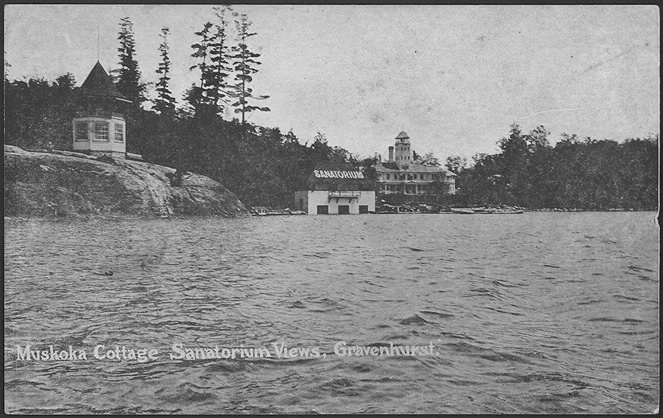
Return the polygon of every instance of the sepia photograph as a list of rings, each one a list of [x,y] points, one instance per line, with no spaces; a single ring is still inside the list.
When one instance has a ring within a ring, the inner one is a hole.
[[[660,9],[657,5],[231,4],[9,4],[4,7],[4,413],[13,415],[286,414],[658,414],[660,399],[660,141]]]

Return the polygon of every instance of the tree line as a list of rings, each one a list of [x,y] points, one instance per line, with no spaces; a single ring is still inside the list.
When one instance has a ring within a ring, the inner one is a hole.
[[[523,132],[518,124],[513,124],[507,137],[501,138],[497,143],[501,152],[494,154],[478,154],[474,156],[472,167],[466,167],[466,161],[459,157],[448,157],[446,164],[447,169],[457,174],[458,194],[449,199],[459,205],[485,205],[508,204],[532,209],[549,208],[595,210],[620,209],[655,210],[658,205],[658,134],[651,134],[645,138],[628,138],[621,142],[606,139],[598,140],[588,137],[581,139],[575,135],[563,134],[555,146],[551,146],[548,139],[549,133],[542,125],[527,133]]]
[[[162,27],[160,34],[159,54],[161,59],[155,72],[160,76],[155,84],[156,96],[152,101],[155,113],[172,118],[179,115],[191,116],[197,114],[215,114],[223,118],[225,111],[231,108],[235,114],[240,114],[242,124],[246,123],[246,117],[253,111],[271,111],[267,106],[255,106],[255,101],[268,99],[269,96],[255,94],[251,85],[254,74],[258,72],[261,62],[256,59],[261,56],[249,47],[248,42],[250,37],[257,34],[250,29],[252,24],[247,15],[233,12],[230,6],[214,7],[213,19],[204,23],[199,31],[195,32],[198,41],[191,45],[192,51],[190,56],[194,62],[189,69],[198,72],[198,81],[193,83],[184,95],[185,105],[177,109],[176,101],[170,88],[170,73],[172,65],[168,40],[171,30],[167,27]],[[120,20],[119,41],[119,68],[112,71],[119,91],[132,101],[135,107],[139,107],[148,100],[145,94],[149,83],[141,82],[142,75],[136,56],[133,23],[126,17]],[[231,22],[234,22],[234,32],[232,31]]]

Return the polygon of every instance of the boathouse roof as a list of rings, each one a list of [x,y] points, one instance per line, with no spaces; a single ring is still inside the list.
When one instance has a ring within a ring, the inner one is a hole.
[[[318,163],[313,171],[308,178],[307,185],[309,190],[351,191],[356,191],[373,190],[371,183],[365,177],[362,171],[347,164],[325,163]]]

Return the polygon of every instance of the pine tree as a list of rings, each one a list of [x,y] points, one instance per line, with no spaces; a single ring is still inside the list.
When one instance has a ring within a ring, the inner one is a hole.
[[[209,43],[209,54],[211,63],[207,68],[208,74],[205,80],[207,83],[207,94],[215,108],[217,113],[223,113],[228,95],[229,86],[227,80],[229,74],[232,70],[229,64],[229,50],[227,42],[228,37],[227,32],[228,23],[226,19],[226,14],[232,10],[228,5],[221,8],[214,8],[217,17],[220,21],[215,26],[216,31]]]
[[[208,81],[210,73],[209,66],[207,59],[211,42],[213,37],[210,32],[213,24],[207,21],[201,31],[195,33],[201,40],[190,47],[195,50],[190,56],[199,60],[199,63],[190,67],[190,71],[197,68],[200,70],[200,81],[199,86],[192,86],[186,97],[197,112],[201,107],[209,104],[210,100],[207,91]]]
[[[133,23],[126,17],[121,19],[119,36],[120,46],[118,49],[120,61],[119,62],[120,68],[112,72],[117,74],[117,89],[137,106],[146,100],[144,94],[147,85],[140,82],[141,73],[135,58],[135,42],[133,32]]]
[[[246,14],[241,14],[240,19],[235,21],[238,39],[238,45],[232,47],[232,52],[235,54],[231,56],[235,73],[235,79],[237,82],[234,86],[233,97],[238,100],[232,104],[235,108],[235,113],[241,113],[242,117],[241,122],[244,126],[246,114],[256,110],[265,111],[270,111],[269,107],[261,107],[250,105],[247,99],[260,100],[266,99],[270,96],[258,96],[253,94],[253,90],[249,86],[253,79],[251,75],[258,72],[257,66],[262,64],[254,59],[261,55],[250,51],[246,43],[248,38],[257,34],[249,31],[251,23]]]
[[[162,42],[159,47],[162,59],[156,72],[161,75],[156,86],[157,94],[157,98],[155,102],[155,109],[161,114],[173,114],[175,109],[175,100],[169,88],[169,82],[170,78],[169,74],[171,63],[169,56],[169,46],[167,40],[167,38],[170,33],[168,26],[161,29],[160,37],[162,38]]]

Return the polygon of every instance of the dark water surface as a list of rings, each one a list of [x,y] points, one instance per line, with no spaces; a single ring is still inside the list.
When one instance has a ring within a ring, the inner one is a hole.
[[[658,231],[654,213],[526,213],[522,215],[390,215],[269,217],[245,219],[61,222],[5,220],[5,412],[16,413],[425,413],[651,413],[659,404],[659,324]],[[186,347],[237,348],[262,347],[271,351],[272,357],[186,360],[170,359],[174,342]],[[342,340],[349,346],[433,345],[436,355],[340,357],[333,346]],[[156,361],[95,359],[93,349],[97,346],[158,349]],[[87,360],[17,360],[17,345],[34,349],[85,350]],[[319,347],[320,358],[277,358],[272,344],[281,342],[289,348]]]

